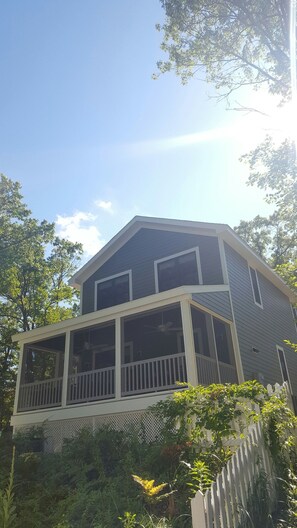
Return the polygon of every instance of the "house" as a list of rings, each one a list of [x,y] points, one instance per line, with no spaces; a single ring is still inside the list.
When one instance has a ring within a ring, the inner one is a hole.
[[[137,215],[115,237],[75,274],[71,282],[81,290],[81,316],[14,336],[20,345],[20,366],[17,381],[14,411],[11,422],[15,430],[46,424],[48,449],[58,449],[62,440],[83,426],[105,424],[120,427],[138,423],[146,408],[177,389],[176,381],[198,384],[225,383],[256,379],[265,384],[288,381],[293,397],[297,398],[297,354],[284,344],[284,340],[297,341],[296,326],[292,306],[297,300],[295,295],[268,265],[255,254],[228,225],[143,217]]]

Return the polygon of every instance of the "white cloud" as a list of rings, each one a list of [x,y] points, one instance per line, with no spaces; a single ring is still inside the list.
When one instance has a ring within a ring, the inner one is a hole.
[[[113,213],[112,204],[112,202],[111,201],[97,200],[96,199],[95,204],[97,207],[102,209],[107,212],[112,213]]]
[[[65,216],[57,215],[56,226],[58,235],[73,242],[81,242],[86,256],[92,256],[102,248],[105,242],[101,237],[101,234],[94,223],[96,216],[91,213],[79,211],[70,216]]]

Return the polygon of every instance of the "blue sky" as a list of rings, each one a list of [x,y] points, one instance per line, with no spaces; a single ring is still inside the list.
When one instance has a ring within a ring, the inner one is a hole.
[[[260,192],[245,185],[247,170],[237,158],[256,143],[267,123],[242,113],[226,111],[224,102],[219,104],[208,95],[214,95],[212,87],[196,80],[183,87],[173,73],[162,76],[156,81],[152,80],[156,62],[162,57],[160,46],[161,37],[154,26],[165,18],[158,0],[13,0],[0,3],[0,103],[1,107],[0,148],[0,171],[10,178],[21,182],[25,199],[36,217],[57,222],[57,231],[70,238],[84,242],[87,255],[94,253],[136,214],[225,223],[234,226],[242,219],[250,219],[257,214],[267,214],[268,209]],[[267,97],[248,92],[235,96],[240,102],[262,106]]]

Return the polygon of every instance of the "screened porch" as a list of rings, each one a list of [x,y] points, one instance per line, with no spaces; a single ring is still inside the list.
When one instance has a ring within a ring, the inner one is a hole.
[[[71,331],[66,340],[66,333],[25,345],[23,357],[18,403],[18,412],[54,407],[67,406],[126,398],[159,392],[170,391],[178,388],[177,382],[193,382],[207,385],[213,383],[238,382],[230,327],[228,323],[203,311],[188,301],[184,301],[120,317]]]

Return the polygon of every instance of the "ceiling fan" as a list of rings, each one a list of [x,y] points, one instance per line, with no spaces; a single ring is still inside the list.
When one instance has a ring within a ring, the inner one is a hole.
[[[158,332],[160,333],[167,334],[171,332],[176,332],[181,330],[181,327],[176,327],[172,321],[164,321],[164,314],[162,311],[161,316],[161,320],[160,324],[152,325],[144,325],[145,328],[151,329],[151,331],[146,333],[154,333]]]

